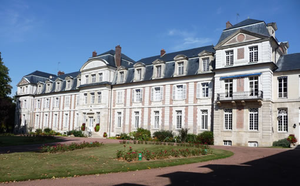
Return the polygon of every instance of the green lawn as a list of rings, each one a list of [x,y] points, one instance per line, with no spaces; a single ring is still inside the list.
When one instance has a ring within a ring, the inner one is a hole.
[[[0,147],[7,146],[27,145],[34,144],[43,144],[47,143],[56,142],[62,141],[62,140],[57,138],[49,139],[39,137],[35,137],[19,136],[0,136]]]
[[[0,154],[0,182],[18,180],[16,181],[25,180],[40,179],[58,177],[72,177],[75,175],[80,175],[97,174],[115,172],[139,170],[145,169],[162,167],[199,162],[229,157],[234,154],[231,152],[212,148],[213,154],[198,157],[158,160],[151,160],[149,161],[145,160],[138,162],[130,162],[120,161],[116,159],[116,154],[117,150],[121,150],[124,148],[122,144],[107,144],[103,146],[95,148],[89,148],[55,154],[30,152],[22,153]],[[158,150],[161,148],[167,149],[184,148],[186,147],[166,146],[130,144],[133,150],[141,150],[146,148],[148,150]]]

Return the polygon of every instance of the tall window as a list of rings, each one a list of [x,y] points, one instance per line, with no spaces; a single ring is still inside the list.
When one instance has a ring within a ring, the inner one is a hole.
[[[257,76],[255,77],[249,77],[249,82],[250,96],[258,96],[258,78]]]
[[[120,72],[119,75],[120,73],[120,81],[118,82],[123,83],[124,81],[124,72]]]
[[[40,108],[41,106],[41,101],[39,100],[37,100],[37,108]]]
[[[176,127],[177,129],[181,129],[182,127],[182,111],[180,110],[181,111],[176,111]]]
[[[93,93],[91,93],[91,104],[94,104],[95,102],[95,94]]]
[[[36,118],[35,123],[35,128],[39,128],[39,115],[36,115],[36,116],[35,120]]]
[[[48,127],[48,114],[45,114],[45,118],[44,127]]]
[[[103,73],[99,73],[99,82],[102,82],[103,80]]]
[[[60,98],[56,97],[55,102],[55,107],[59,107],[59,99]]]
[[[100,124],[100,112],[97,112],[97,118],[96,122]]]
[[[102,96],[101,92],[98,92],[97,94],[98,96],[97,97],[98,103],[101,103],[102,97]]]
[[[278,80],[278,93],[279,93],[278,97],[281,98],[287,98],[287,77],[285,76],[283,77],[279,77]]]
[[[121,127],[121,123],[122,117],[121,112],[117,112],[117,127],[121,128],[119,127]]]
[[[162,77],[161,65],[157,65],[159,66],[156,66],[156,72],[157,74],[156,73],[157,77],[158,78]]]
[[[202,60],[202,66],[203,64],[202,69],[203,67],[202,71],[209,71],[209,58],[205,58],[203,59]]]
[[[140,118],[139,113],[137,110],[135,113],[134,111],[134,124],[135,128],[139,128],[139,116]]]
[[[67,89],[70,89],[71,87],[71,81],[69,79],[67,82]]]
[[[173,85],[173,100],[181,100],[186,99],[186,85]]]
[[[257,62],[258,60],[258,47],[256,46],[252,47],[249,47],[249,61],[252,62]]]
[[[92,79],[92,83],[95,83],[96,81],[96,75],[94,74],[91,75]]]
[[[68,120],[69,118],[67,113],[66,112],[64,119],[64,127],[65,129],[68,125]]]
[[[232,109],[225,109],[224,112],[225,119],[224,117],[225,121],[225,130],[232,130]]]
[[[117,91],[117,103],[123,103],[123,91]]]
[[[287,132],[288,130],[288,114],[287,109],[278,109],[278,131],[283,132]]]
[[[154,128],[157,129],[159,128],[159,111],[154,111]]]
[[[87,93],[85,93],[84,96],[84,104],[87,104]]]
[[[51,90],[51,85],[49,84],[47,84],[47,92],[50,92]]]
[[[70,98],[71,97],[67,96],[65,98],[65,106],[68,107],[70,106]]]
[[[61,87],[60,89],[60,82],[57,82],[56,85],[56,91],[60,91]]]
[[[230,66],[233,65],[234,61],[233,54],[233,50],[229,50],[231,51],[226,51],[226,66]]]
[[[54,115],[53,128],[56,128],[57,126],[58,116],[59,115],[55,114]]]
[[[141,102],[142,100],[142,89],[135,89],[134,92],[134,100],[133,98],[134,102]]]
[[[226,80],[225,81],[225,97],[232,97],[233,93],[233,83],[232,79],[228,79]]]
[[[201,110],[201,129],[203,130],[207,130],[208,128],[208,111],[206,110]]]
[[[153,87],[152,89],[151,98],[152,96],[152,101],[161,101],[162,100],[163,92],[163,91],[162,87]]]
[[[23,103],[23,108],[27,108],[27,100],[24,100]]]
[[[78,107],[79,103],[79,95],[76,95],[76,104]]]
[[[85,76],[86,82],[87,85],[89,82],[89,76],[87,75]]]
[[[256,108],[253,108],[249,109],[249,130],[252,130],[257,131],[258,129],[258,109]]]
[[[47,97],[46,102],[46,108],[49,108],[50,106],[50,101]]]
[[[209,83],[205,82],[207,83],[203,83],[201,84],[202,86],[202,97],[208,97],[209,95]]]
[[[184,62],[179,62],[178,65],[178,75],[183,75],[184,73]]]
[[[137,75],[137,80],[142,80],[142,70],[140,69],[136,69]]]

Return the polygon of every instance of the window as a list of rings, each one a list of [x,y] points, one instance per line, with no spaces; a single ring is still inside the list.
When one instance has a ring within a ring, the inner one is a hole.
[[[98,96],[97,97],[98,103],[101,103],[102,101],[102,93],[100,92],[97,93]]]
[[[142,100],[142,89],[135,89],[133,92],[133,101],[136,102],[141,102]]]
[[[41,101],[39,100],[37,100],[37,108],[39,108],[40,110],[41,105]]]
[[[232,141],[230,140],[224,140],[223,142],[224,146],[232,146]]]
[[[137,110],[135,113],[134,111],[134,126],[135,128],[139,128],[139,116],[140,118],[139,113]]]
[[[225,97],[232,97],[233,93],[233,83],[232,79],[228,79],[230,80],[225,80]]]
[[[256,141],[248,141],[248,146],[251,147],[258,147],[258,142]]]
[[[121,127],[122,115],[121,116],[122,113],[121,112],[117,112],[117,127],[121,128],[119,127]]]
[[[177,129],[181,129],[182,127],[182,111],[180,110],[181,111],[176,111],[176,127]]]
[[[209,97],[209,83],[201,83],[202,89],[202,97]]]
[[[60,98],[56,97],[55,102],[55,107],[59,107],[59,99]]]
[[[178,62],[178,75],[184,75],[184,62]]]
[[[35,128],[39,128],[39,115],[36,115],[36,116],[35,120],[36,118],[35,123]]]
[[[157,76],[155,77],[159,78],[162,77],[162,66],[161,65],[157,65],[156,68],[156,74]]]
[[[67,89],[71,89],[71,81],[69,79],[67,82]]]
[[[123,91],[117,91],[117,103],[123,103]]]
[[[249,61],[252,62],[257,62],[258,60],[258,47],[256,46],[252,47],[249,47]]]
[[[173,100],[181,100],[186,99],[186,85],[173,85]]]
[[[68,107],[69,107],[70,103],[70,98],[71,97],[67,96],[65,98],[65,106]]]
[[[207,130],[208,128],[208,110],[201,110],[201,129],[203,130]]]
[[[258,109],[256,108],[250,108],[249,111],[249,130],[256,131],[258,130]]]
[[[42,91],[42,86],[40,84],[38,87],[38,91],[37,91],[39,95]]]
[[[60,82],[57,82],[56,85],[56,91],[60,91],[61,88],[60,87],[61,83],[60,85]]]
[[[203,72],[208,71],[209,71],[209,58],[204,58],[202,59],[202,63],[203,67],[202,65],[202,70]]]
[[[142,70],[140,69],[136,69],[137,74],[136,78],[138,79],[136,80],[142,80]]]
[[[51,90],[51,84],[47,84],[47,92],[50,92]]]
[[[84,96],[84,104],[87,104],[87,93],[85,93]]]
[[[159,111],[154,111],[154,127],[155,129],[159,129]]]
[[[65,129],[68,125],[68,120],[69,118],[67,113],[66,112],[64,119],[64,127]]]
[[[79,103],[79,95],[76,95],[76,104],[78,107]]]
[[[226,51],[226,66],[230,66],[233,65],[234,61],[233,54],[233,50],[229,50],[231,51]]]
[[[99,82],[102,82],[103,80],[103,73],[99,73]]]
[[[85,76],[86,80],[86,84],[90,83],[89,82],[89,76],[87,75]]]
[[[92,79],[92,83],[95,83],[96,81],[96,75],[94,74],[91,75]]]
[[[48,114],[45,114],[45,118],[44,127],[48,127]]]
[[[286,76],[284,77],[279,77],[278,80],[278,93],[279,93],[278,97],[281,98],[287,98],[287,78]]]
[[[288,130],[288,118],[287,109],[278,109],[278,118],[277,116],[278,122],[278,131],[281,132],[287,132]]]
[[[97,112],[97,118],[96,122],[100,124],[100,112]]]
[[[54,114],[54,117],[53,128],[56,128],[57,126],[58,115],[56,114]]]
[[[46,106],[45,104],[46,108],[48,108],[50,107],[50,102],[48,98],[46,100]]]
[[[152,101],[161,101],[163,98],[163,87],[152,87],[151,98]]]
[[[95,94],[93,93],[89,94],[91,95],[91,104],[94,104],[95,102]]]
[[[120,73],[120,78],[119,82],[122,83],[124,83],[124,72],[120,72],[119,75]]]
[[[225,130],[232,130],[232,109],[225,109],[224,112],[225,116],[224,120],[225,118]]]
[[[258,78],[257,76],[255,77],[249,77],[249,82],[250,96],[258,96]]]

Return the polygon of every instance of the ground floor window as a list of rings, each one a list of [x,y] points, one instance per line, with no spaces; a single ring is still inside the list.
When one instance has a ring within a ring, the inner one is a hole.
[[[69,118],[67,112],[64,116],[64,127],[65,129],[68,125],[68,120]]]
[[[117,127],[119,127],[120,129],[121,125],[122,115],[121,116],[122,113],[121,112],[117,112]]]
[[[257,131],[258,129],[258,109],[256,108],[253,108],[249,109],[249,130],[252,130]]]
[[[208,128],[208,110],[201,110],[201,129],[203,130],[207,130]]]
[[[224,116],[225,118],[224,117],[225,123],[225,130],[232,130],[232,109],[225,109],[224,112]]]
[[[181,129],[182,127],[182,111],[181,110],[177,110],[176,113],[176,127],[177,129]]]
[[[134,124],[135,128],[139,128],[139,120],[140,116],[138,111],[134,112]]]
[[[278,131],[281,132],[287,132],[288,130],[288,114],[287,109],[278,109],[278,118],[277,116],[278,122]]]
[[[39,115],[36,115],[35,128],[39,128]]]
[[[154,128],[157,129],[159,128],[159,111],[154,111]]]
[[[224,146],[232,146],[232,141],[230,140],[224,140],[223,143]]]

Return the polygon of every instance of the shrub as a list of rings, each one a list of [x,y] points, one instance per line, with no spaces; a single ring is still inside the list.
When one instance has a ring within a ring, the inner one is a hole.
[[[72,130],[70,131],[69,132],[68,130],[67,135],[74,135],[76,137],[85,137],[82,131]]]
[[[44,145],[40,147],[40,152],[45,152],[54,153],[59,152],[72,151],[78,149],[80,149],[88,147],[98,147],[103,146],[103,143],[100,143],[96,141],[94,142],[90,142],[92,143],[87,142],[77,143],[72,143],[68,145],[62,144],[57,144],[53,146],[48,145]]]
[[[198,134],[197,139],[197,141],[203,144],[213,145],[214,143],[214,141],[213,132],[209,131],[206,131],[200,134]]]
[[[296,145],[294,144],[298,141],[297,140],[294,134],[290,134],[287,139],[290,143],[291,144]]]
[[[36,129],[35,133],[37,134],[35,135],[41,135],[42,133],[42,129]]]
[[[44,131],[44,133],[49,134],[51,130],[51,128],[45,128]]]
[[[188,132],[189,129],[185,128],[183,128],[179,131],[180,139],[181,137],[181,142],[186,142],[187,138]]]
[[[84,131],[85,131],[85,123],[83,123],[81,127],[81,130]]]
[[[187,138],[186,141],[192,143],[196,142],[197,140],[197,135],[193,134],[187,134]]]
[[[151,132],[149,130],[141,128],[138,128],[136,132],[134,133],[133,134],[133,135],[136,140],[142,140],[146,141],[144,140],[149,140],[149,139],[151,136]]]
[[[100,124],[99,123],[95,125],[97,126],[94,127],[95,132],[99,132],[100,128]]]
[[[290,142],[285,138],[277,141],[275,141],[273,142],[273,146],[277,146],[287,148],[291,147],[290,146]]]
[[[130,140],[130,136],[125,133],[121,133],[120,135],[120,139],[129,140]]]
[[[160,141],[167,141],[169,142],[172,138],[173,140],[173,132],[168,130],[159,130],[161,131],[157,131],[153,133],[153,137],[159,140]]]
[[[105,131],[103,134],[103,137],[107,137],[107,133]]]

